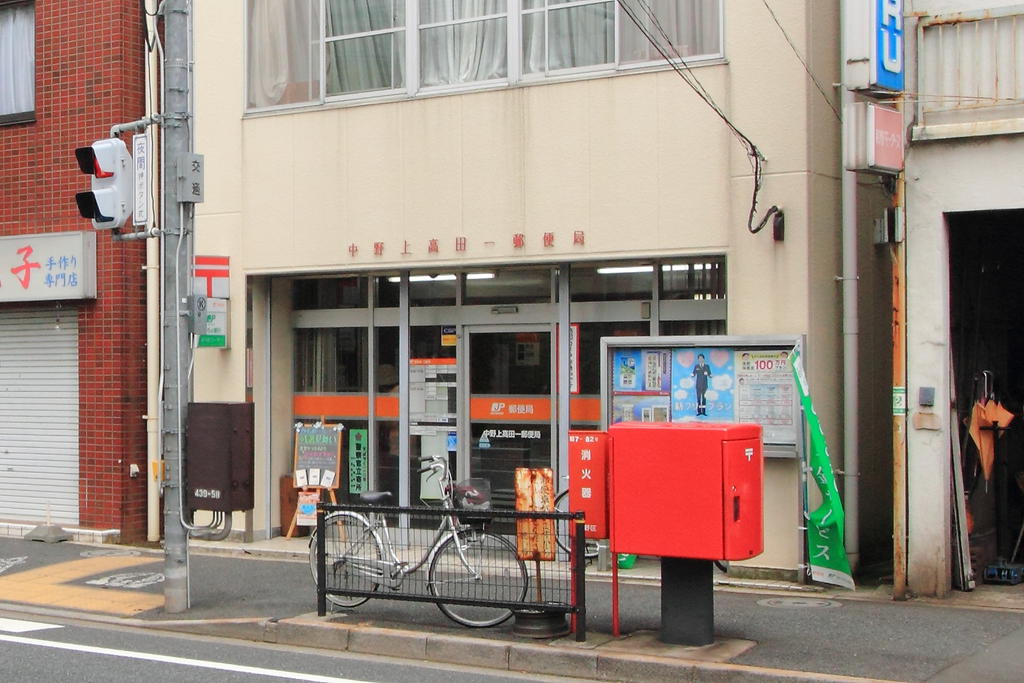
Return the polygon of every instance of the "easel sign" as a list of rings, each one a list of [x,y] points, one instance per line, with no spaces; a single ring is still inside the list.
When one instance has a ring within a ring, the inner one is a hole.
[[[337,503],[335,492],[340,483],[341,459],[344,426],[340,424],[329,424],[320,421],[310,424],[296,422],[293,463],[294,486],[300,490],[300,503],[305,503],[306,507],[320,499],[320,491],[327,490],[332,503]],[[294,532],[296,525],[315,526],[315,514],[311,518],[308,514],[300,515],[298,507],[286,536],[290,538]]]

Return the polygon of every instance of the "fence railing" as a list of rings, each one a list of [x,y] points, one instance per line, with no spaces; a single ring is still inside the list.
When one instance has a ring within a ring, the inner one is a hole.
[[[380,599],[434,602],[450,619],[468,626],[490,626],[500,623],[516,612],[570,614],[578,641],[586,638],[584,529],[582,513],[526,512],[499,509],[477,510],[367,505],[319,504],[318,508],[314,568],[317,585],[318,615],[326,615],[328,604],[352,608],[370,599]]]

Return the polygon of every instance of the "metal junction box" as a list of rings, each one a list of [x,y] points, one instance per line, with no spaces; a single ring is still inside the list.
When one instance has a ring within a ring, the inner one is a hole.
[[[226,512],[254,509],[254,403],[189,403],[186,442],[186,481],[187,503],[189,509]]]
[[[714,560],[746,560],[763,552],[763,457],[760,424],[621,422],[609,428],[612,444],[611,471],[611,551],[619,553],[632,553],[668,557]]]

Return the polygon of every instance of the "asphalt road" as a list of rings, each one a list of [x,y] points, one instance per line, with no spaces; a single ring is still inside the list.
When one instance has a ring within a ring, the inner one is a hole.
[[[219,683],[288,680],[346,683],[350,681],[383,681],[399,683],[472,683],[478,681],[501,683],[528,680],[568,681],[573,679],[519,676],[463,667],[444,666],[367,656],[205,637],[184,636],[133,629],[84,625],[72,621],[27,619],[22,616],[0,613],[0,680],[10,683],[49,681],[124,683],[150,680],[168,683],[214,682]]]
[[[755,645],[730,661],[736,664],[896,680],[927,680],[967,660],[986,662],[986,647],[1002,653],[1000,659],[990,663],[990,674],[1024,671],[1024,645],[1024,612],[1011,610],[965,609],[914,601],[899,603],[890,600],[820,599],[814,594],[773,595],[764,592],[717,590],[715,594],[715,637],[751,640]],[[315,612],[315,596],[307,562],[191,554],[191,608],[184,614],[170,616],[157,607],[132,615],[148,620],[179,619],[215,619],[237,617],[285,618]],[[142,563],[122,573],[140,576],[162,572],[163,554],[113,547],[84,546],[66,543],[50,545],[0,537],[0,568],[18,558],[25,559],[0,574],[0,602],[20,601],[3,593],[4,583],[30,571],[81,559],[84,553],[142,552]],[[511,621],[497,628],[471,631],[449,622],[434,605],[374,599],[339,618],[356,622],[496,639],[514,639]],[[621,633],[626,634],[659,630],[661,594],[657,584],[622,584],[621,589]],[[611,633],[610,583],[591,580],[587,582],[588,627],[592,632]],[[134,592],[152,598],[162,595],[163,584],[153,583],[135,588],[109,586],[109,598]],[[119,573],[110,568],[104,576],[80,577],[69,582],[78,588]],[[77,608],[51,591],[47,597],[59,608]]]

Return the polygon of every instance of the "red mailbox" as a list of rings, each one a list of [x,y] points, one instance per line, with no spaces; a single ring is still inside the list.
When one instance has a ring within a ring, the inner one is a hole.
[[[611,469],[611,548],[612,552],[711,560],[744,560],[763,552],[763,461],[760,424],[622,422],[611,426],[609,431],[612,442]]]

